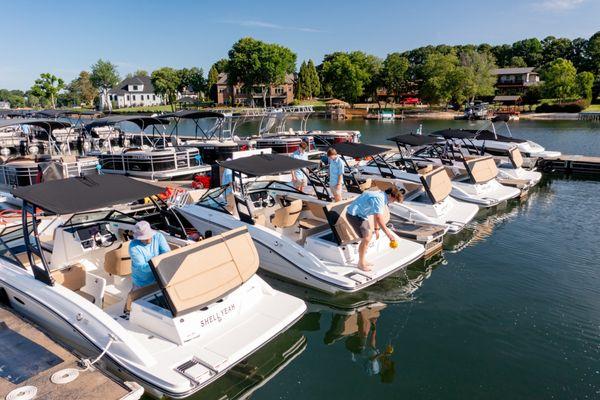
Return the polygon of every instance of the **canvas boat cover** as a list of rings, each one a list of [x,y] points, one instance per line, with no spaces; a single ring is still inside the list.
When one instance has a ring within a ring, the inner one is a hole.
[[[354,158],[363,158],[380,154],[389,151],[387,148],[360,143],[343,142],[341,143],[337,143],[332,146],[337,152],[339,154],[343,156],[348,156]]]
[[[175,112],[162,114],[158,117],[163,118],[172,118],[193,119],[216,118],[222,119],[225,118],[224,114],[218,112],[210,111],[185,110],[180,110]]]
[[[0,129],[13,126],[26,125],[39,127],[52,130],[60,128],[67,128],[71,126],[71,123],[64,121],[59,121],[52,119],[46,119],[24,118],[14,118],[16,119],[0,120]]]
[[[11,191],[13,195],[47,211],[57,214],[67,214],[95,210],[120,204],[124,204],[162,193],[165,189],[163,188],[120,175],[113,175],[105,174],[56,180],[28,186],[16,188]]]
[[[486,140],[502,142],[506,142],[523,143],[527,141],[527,140],[519,138],[510,137],[497,134],[489,130],[484,130],[480,131],[473,131],[478,132],[476,139],[481,140]]]
[[[440,136],[446,139],[475,139],[478,135],[476,130],[456,129],[446,129],[442,130],[436,131],[430,134],[433,136]]]
[[[427,135],[420,135],[410,133],[412,134],[404,134],[400,135],[387,139],[388,140],[398,143],[413,146],[422,146],[437,143],[441,140],[439,138]]]
[[[93,128],[107,126],[111,126],[125,122],[129,122],[135,124],[141,129],[153,125],[165,125],[169,123],[167,119],[160,117],[154,117],[143,115],[130,115],[126,116],[125,115],[121,116],[111,116],[97,119],[85,125],[85,130],[89,132]]]
[[[292,170],[304,168],[314,168],[318,166],[317,163],[296,159],[285,155],[277,154],[260,154],[247,157],[243,157],[233,160],[225,161],[219,164],[224,168],[227,168],[233,171],[237,171],[245,174],[249,176],[257,177],[262,176],[282,173],[286,173]]]

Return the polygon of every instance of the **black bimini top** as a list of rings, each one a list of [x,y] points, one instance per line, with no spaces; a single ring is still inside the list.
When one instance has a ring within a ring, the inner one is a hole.
[[[430,134],[433,136],[440,136],[446,139],[475,139],[477,136],[477,130],[453,129],[446,129],[442,130],[436,131]]]
[[[43,128],[52,130],[60,128],[66,128],[71,126],[71,123],[64,121],[59,121],[52,119],[46,119],[24,118],[13,118],[15,119],[0,120],[0,128],[4,128],[12,126],[26,125],[35,126]]]
[[[222,119],[225,118],[224,114],[218,112],[210,111],[185,110],[180,110],[175,112],[162,114],[158,117],[163,118],[172,118],[193,119],[216,118]]]
[[[343,143],[337,143],[332,146],[337,152],[339,154],[343,156],[348,156],[354,158],[363,158],[383,153],[389,151],[389,149],[383,147],[375,146],[361,143],[341,142]]]
[[[519,138],[505,136],[497,134],[489,130],[484,130],[478,132],[476,139],[481,140],[485,140],[503,142],[525,143],[527,140]]]
[[[97,119],[85,125],[85,130],[89,132],[92,128],[106,126],[110,126],[125,122],[129,122],[137,125],[141,130],[148,126],[161,124],[164,125],[170,123],[167,119],[160,117],[155,117],[143,115],[123,115],[121,116],[111,116]]]
[[[14,196],[52,213],[59,214],[68,214],[95,210],[133,202],[163,192],[163,188],[123,176],[106,174],[91,176],[70,178],[45,182],[33,185],[16,188],[11,191]]]
[[[233,171],[237,171],[252,177],[258,177],[266,175],[284,173],[297,169],[306,168],[314,168],[318,166],[317,163],[296,159],[289,156],[278,154],[260,154],[222,162],[220,164],[223,168],[227,168]]]
[[[103,113],[96,111],[86,110],[54,109],[48,109],[46,110],[42,110],[35,113],[34,112],[34,116],[39,117],[53,118],[64,117],[72,115],[82,115],[80,116],[86,115],[90,116],[95,115],[100,115]]]
[[[441,140],[439,138],[426,135],[421,135],[410,133],[412,134],[404,134],[393,137],[388,139],[389,140],[398,143],[413,146],[423,146],[437,143]]]

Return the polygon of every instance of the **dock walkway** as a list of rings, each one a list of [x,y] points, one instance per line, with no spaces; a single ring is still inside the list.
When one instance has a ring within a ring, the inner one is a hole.
[[[93,368],[79,373],[78,377],[72,382],[64,384],[56,384],[51,381],[51,377],[54,373],[68,368],[83,369],[78,364],[78,359],[66,349],[56,343],[33,325],[27,322],[6,308],[0,307],[0,399],[6,399],[10,392],[13,399],[30,399],[69,400],[73,399],[106,400],[113,399],[132,400],[139,399],[143,393],[143,389],[135,383],[120,384],[98,370]],[[27,389],[32,386],[38,389],[33,398]]]

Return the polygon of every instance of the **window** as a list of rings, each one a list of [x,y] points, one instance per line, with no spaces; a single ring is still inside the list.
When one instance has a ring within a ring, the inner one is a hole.
[[[130,100],[130,96],[128,95],[126,97],[128,102]]]
[[[135,101],[136,99],[136,95],[132,95],[132,100]]]
[[[150,95],[148,93],[147,98],[148,101],[150,99]]]
[[[138,86],[136,85],[133,86],[133,91],[137,91],[138,90]]]
[[[153,100],[156,100],[156,95],[153,95]]]

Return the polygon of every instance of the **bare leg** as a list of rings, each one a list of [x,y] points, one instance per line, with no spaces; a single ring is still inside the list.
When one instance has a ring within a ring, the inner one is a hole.
[[[359,245],[359,257],[358,268],[364,271],[370,271],[371,269],[372,264],[368,263],[365,258],[367,249],[372,238],[372,231],[369,235],[362,239],[361,243]]]

